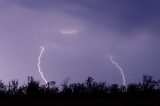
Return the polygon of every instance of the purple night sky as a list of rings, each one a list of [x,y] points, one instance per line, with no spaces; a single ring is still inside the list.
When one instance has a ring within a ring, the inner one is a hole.
[[[142,80],[142,75],[145,74],[151,75],[156,79],[160,79],[160,4],[160,0],[0,0],[0,78],[7,83],[9,81],[13,79],[19,79],[21,83],[27,82],[27,76],[32,76],[43,84],[45,84],[38,72],[37,64],[41,46],[44,46],[45,51],[41,60],[41,67],[45,78],[49,81],[55,81],[60,85],[66,78],[70,78],[70,82],[80,82],[86,80],[87,76],[92,76],[97,81],[105,81],[108,83],[113,83],[122,84],[122,79],[121,75],[115,66],[111,62],[108,57],[108,55],[113,55],[115,60],[122,67],[126,77],[126,83],[138,82]]]

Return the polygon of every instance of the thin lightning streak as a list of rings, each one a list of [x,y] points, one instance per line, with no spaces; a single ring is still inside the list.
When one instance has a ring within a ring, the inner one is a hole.
[[[41,46],[41,50],[40,54],[38,58],[38,70],[42,78],[45,82],[47,85],[48,82],[45,78],[42,71],[41,70],[41,65],[40,67],[41,62],[41,58],[43,54],[43,53],[45,50],[43,46]]]
[[[110,59],[112,63],[113,64],[118,68],[122,76],[123,80],[123,84],[125,87],[126,88],[127,88],[126,83],[125,76],[123,72],[123,69],[119,66],[117,62],[114,61],[112,56],[109,56]]]

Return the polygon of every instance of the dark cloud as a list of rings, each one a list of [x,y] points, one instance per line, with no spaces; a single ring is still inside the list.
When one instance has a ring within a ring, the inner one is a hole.
[[[95,24],[100,27],[107,28],[114,31],[119,31],[120,35],[127,35],[131,34],[134,30],[141,28],[143,29],[147,29],[153,32],[156,32],[157,32],[160,27],[160,15],[159,13],[160,9],[159,5],[159,1],[155,0],[151,1],[152,0],[120,0],[122,1],[116,0],[100,0],[102,1],[96,0],[68,0],[70,1],[62,0],[38,0],[38,2],[35,0],[8,0],[11,2],[18,3],[29,8],[30,8],[42,11],[46,10],[47,11],[51,9],[53,9],[71,14],[75,16],[90,22],[90,23]]]
[[[115,0],[111,1],[111,0],[104,1],[106,0],[98,1],[99,0],[90,2],[90,5],[85,5],[85,10],[78,11],[74,10],[75,9],[68,11],[70,12],[77,16],[78,16],[86,20],[86,21],[90,21],[98,26],[105,28],[108,28],[114,31],[118,31],[120,34],[118,35],[131,35],[131,32],[132,34],[134,30],[139,29],[146,29],[151,31],[152,32],[156,32],[153,34],[157,35],[157,33],[156,33],[160,27],[160,23],[159,25],[160,20],[160,16],[159,11],[160,11],[159,2],[154,0],[153,1],[147,0],[136,0],[132,1],[128,0],[120,0],[122,1]],[[82,8],[84,8],[84,6],[82,3]]]

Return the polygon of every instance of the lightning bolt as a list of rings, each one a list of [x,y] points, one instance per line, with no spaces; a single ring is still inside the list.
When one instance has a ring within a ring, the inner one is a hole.
[[[122,76],[123,82],[124,87],[125,85],[125,88],[127,88],[126,83],[125,74],[123,73],[123,69],[120,67],[116,61],[114,61],[112,56],[109,56],[110,59],[113,65],[114,64],[115,65],[117,69],[119,69],[120,72]]]
[[[45,78],[42,71],[41,70],[41,65],[40,67],[41,62],[41,58],[45,50],[43,46],[39,47],[41,48],[40,55],[38,57],[38,70],[42,78],[45,82],[47,85],[48,82]]]

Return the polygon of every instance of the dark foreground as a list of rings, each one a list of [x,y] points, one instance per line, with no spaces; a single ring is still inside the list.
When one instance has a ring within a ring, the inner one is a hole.
[[[9,85],[5,85],[0,79],[0,106],[2,105],[7,106],[39,106],[160,106],[160,80],[155,80],[150,76],[145,75],[144,77],[143,75],[143,81],[136,84],[133,83],[128,85],[127,87],[123,86],[120,86],[116,84],[109,85],[104,82],[96,82],[92,77],[88,77],[88,78],[85,82],[81,83],[75,83],[69,84],[65,82],[63,83],[61,88],[57,87],[55,81],[48,82],[46,85],[42,85],[37,81],[35,81],[32,77],[28,77],[28,84],[26,85],[19,86],[17,81],[13,81],[9,82]]]
[[[93,100],[86,99],[88,100],[84,99],[71,99],[59,100],[53,99],[55,100],[42,100],[38,99],[34,100],[30,99],[26,100],[18,99],[15,100],[11,99],[13,100],[0,100],[0,104],[6,106],[14,106],[18,105],[19,106],[19,105],[24,106],[119,106],[123,105],[124,106],[160,106],[160,99],[91,99]]]

